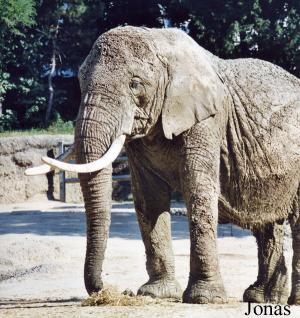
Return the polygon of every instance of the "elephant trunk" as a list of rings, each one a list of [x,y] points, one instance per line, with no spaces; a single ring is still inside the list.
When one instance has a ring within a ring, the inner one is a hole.
[[[84,198],[86,214],[87,236],[86,256],[85,260],[84,277],[86,289],[89,294],[96,292],[102,289],[103,285],[101,277],[102,266],[109,233],[111,202],[111,194],[112,188],[111,167],[104,169],[97,173],[85,174],[80,175],[80,182]]]
[[[89,294],[96,292],[102,289],[103,285],[101,277],[102,267],[109,231],[110,221],[112,182],[112,166],[111,165],[99,171],[89,173],[79,174],[80,183],[84,199],[86,214],[87,236],[86,256],[85,261],[84,276],[86,289]],[[77,119],[75,135],[76,155],[76,162],[82,164],[90,162],[102,156],[107,150],[114,139],[118,130],[118,124],[112,117],[105,114],[105,120],[103,119],[87,116],[86,108],[82,115]]]

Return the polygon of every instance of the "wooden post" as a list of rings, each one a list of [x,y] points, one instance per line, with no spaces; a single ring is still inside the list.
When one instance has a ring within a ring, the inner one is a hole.
[[[60,193],[60,201],[65,202],[66,202],[66,192],[65,171],[60,171],[59,175]],[[63,142],[59,142],[58,146],[59,148],[59,155],[61,155],[64,151],[64,146]]]

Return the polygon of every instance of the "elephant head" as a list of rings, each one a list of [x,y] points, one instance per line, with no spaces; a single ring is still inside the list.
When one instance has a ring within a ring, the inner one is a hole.
[[[224,91],[223,84],[213,68],[211,56],[182,31],[175,29],[153,29],[130,27],[119,27],[103,34],[98,38],[79,71],[79,76],[82,99],[76,125],[74,146],[76,154],[77,164],[71,164],[49,158],[42,159],[49,166],[79,173],[80,182],[84,197],[87,220],[87,247],[85,267],[85,282],[88,293],[102,289],[101,273],[110,219],[111,197],[111,162],[115,159],[125,142],[130,142],[131,139],[144,137],[161,121],[165,137],[171,139],[192,127],[196,123],[214,115],[221,110]],[[27,173],[34,173],[35,168]]]

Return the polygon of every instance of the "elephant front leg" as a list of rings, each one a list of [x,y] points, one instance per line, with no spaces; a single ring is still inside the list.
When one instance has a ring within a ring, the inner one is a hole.
[[[190,238],[191,242],[190,253],[190,273],[188,285],[183,295],[183,301],[189,303],[223,303],[228,302],[220,273],[217,252],[217,217],[210,212],[211,208],[211,204],[215,205],[215,202],[211,202],[211,198],[202,196],[198,194],[193,194],[189,199],[189,209],[188,209],[190,225]],[[217,199],[212,200],[217,202]]]
[[[253,233],[256,238],[258,249],[258,276],[256,282],[248,287],[245,291],[242,299],[247,302],[264,303],[286,303],[288,296],[288,287],[287,270],[283,253],[283,241],[284,231],[282,222],[277,222],[277,223],[265,225],[258,229],[253,230]]]
[[[188,285],[183,295],[183,301],[189,303],[226,303],[227,299],[219,268],[217,245],[218,198],[219,194],[219,150],[217,136],[213,135],[213,130],[207,129],[206,125],[197,125],[193,129],[185,138],[182,165],[182,172],[181,177],[184,197],[187,205],[190,229],[190,273]]]
[[[179,284],[175,278],[175,272],[174,257],[172,249],[171,231],[170,212],[170,190],[166,183],[149,171],[140,167],[133,167],[133,162],[131,165],[132,185],[135,205],[138,219],[143,241],[145,246],[146,258],[146,266],[149,277],[148,282],[141,286],[138,290],[138,295],[148,295],[152,297],[165,298],[174,298],[178,299],[182,297],[182,291]]]
[[[145,214],[139,214],[138,216],[146,252],[146,266],[149,277],[148,281],[138,289],[138,295],[148,295],[152,297],[181,299],[182,295],[182,291],[180,286],[175,277],[174,255],[173,254],[171,240],[170,212],[163,212],[156,217],[148,220]]]

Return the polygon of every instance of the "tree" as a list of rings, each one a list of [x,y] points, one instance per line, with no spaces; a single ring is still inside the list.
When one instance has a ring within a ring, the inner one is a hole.
[[[25,26],[30,26],[34,24],[35,20],[35,15],[34,0],[0,0],[0,116],[2,116],[2,104],[7,92],[15,87],[15,84],[10,80],[11,76],[10,72],[7,70],[6,65],[10,62],[16,60],[16,56],[12,50],[16,46],[18,46],[17,42],[23,37],[22,28]],[[10,49],[7,44],[12,44],[13,41],[14,43]]]
[[[113,1],[79,0],[66,1],[62,0],[44,0],[41,5],[37,9],[37,30],[41,33],[40,41],[44,43],[43,50],[44,56],[43,61],[48,80],[48,101],[44,119],[45,125],[47,125],[53,112],[53,104],[55,103],[56,112],[60,107],[60,113],[66,114],[66,109],[70,109],[70,107],[65,107],[64,96],[65,92],[61,91],[58,95],[56,83],[66,82],[68,77],[76,77],[79,66],[87,55],[93,43],[100,34],[111,28],[121,25],[129,24],[133,25],[162,26],[160,19],[160,11],[157,1],[149,1],[146,3],[142,0]],[[78,109],[78,101],[73,109]],[[58,100],[59,95],[62,99]]]
[[[41,126],[61,117],[65,120],[75,120],[80,102],[80,93],[77,77],[78,69],[98,36],[109,29],[121,25],[128,25],[154,27],[164,27],[175,26],[183,29],[201,45],[222,58],[255,57],[260,58],[276,63],[300,78],[300,0],[201,0],[37,0],[0,0],[0,113],[2,106],[5,111],[10,110],[1,120],[10,123],[4,127],[25,128]]]
[[[181,27],[184,23],[188,22],[188,32],[198,43],[212,52],[224,58],[251,57],[260,58],[272,62],[281,66],[290,72],[300,77],[300,2],[293,0],[233,0],[221,1],[217,0],[203,1],[189,0],[177,1],[171,0],[167,6],[168,17],[175,26]]]
[[[70,77],[76,77],[79,66],[89,50],[96,37],[96,17],[98,18],[101,13],[102,1],[92,1],[74,0],[70,1],[56,0],[52,1],[48,0],[42,2],[38,9],[37,30],[40,34],[40,40],[43,44],[43,61],[44,75],[47,75],[48,81],[48,100],[44,120],[46,127],[54,113],[53,108],[54,102],[57,107],[66,100],[64,92],[57,90],[55,82],[59,81],[61,83],[63,78],[67,80]],[[76,110],[79,105],[75,105]]]

